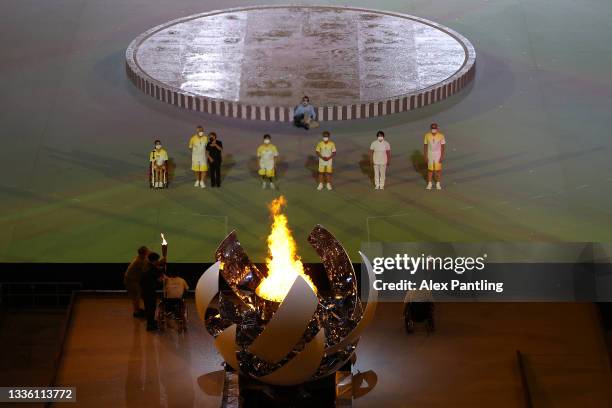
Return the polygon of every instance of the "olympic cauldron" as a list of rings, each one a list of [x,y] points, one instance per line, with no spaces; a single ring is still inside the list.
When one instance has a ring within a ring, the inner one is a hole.
[[[215,338],[214,345],[227,364],[238,373],[271,385],[288,386],[319,379],[334,373],[351,359],[363,330],[373,318],[377,301],[376,292],[371,290],[367,305],[363,305],[358,295],[356,276],[351,262],[345,250],[332,234],[320,225],[316,225],[307,239],[321,258],[329,284],[327,290],[318,290],[307,274],[274,270],[274,260],[287,255],[273,249],[275,231],[282,246],[296,248],[291,235],[279,237],[277,221],[285,215],[278,214],[279,205],[273,213],[274,223],[268,242],[271,254],[267,261],[267,271],[252,263],[238,240],[236,232],[231,232],[220,244],[215,255],[217,262],[205,271],[196,285],[196,308],[200,319],[204,320],[208,332]],[[374,277],[369,260],[360,252],[371,283]],[[265,286],[280,289],[280,293],[265,293]],[[301,263],[293,252],[291,262],[301,268]]]

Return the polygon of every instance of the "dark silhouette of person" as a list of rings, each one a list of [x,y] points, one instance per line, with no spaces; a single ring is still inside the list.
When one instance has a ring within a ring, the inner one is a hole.
[[[217,137],[216,133],[212,132],[209,135],[209,140],[206,146],[206,148],[208,155],[209,168],[211,179],[211,187],[221,187],[221,167],[222,161],[223,145],[221,141]]]
[[[154,252],[152,252],[147,255],[140,282],[140,289],[145,311],[145,315],[147,322],[147,331],[153,331],[158,329],[155,317],[156,305],[157,300],[156,291],[160,284],[160,279],[163,272],[163,266],[165,263],[165,259],[160,259],[160,255]]]

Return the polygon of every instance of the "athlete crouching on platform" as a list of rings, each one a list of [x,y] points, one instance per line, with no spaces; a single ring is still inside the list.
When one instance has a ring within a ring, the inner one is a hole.
[[[160,140],[155,140],[155,147],[153,151],[151,151],[149,159],[151,164],[152,187],[157,188],[162,188],[166,186],[167,180],[167,166],[168,156],[167,151],[163,148]]]
[[[256,153],[259,160],[259,170],[258,172],[262,180],[262,188],[265,189],[268,181],[271,189],[275,189],[274,179],[275,175],[276,159],[279,154],[276,146],[271,143],[271,136],[267,134],[263,136],[263,143],[258,148]]]
[[[445,138],[444,134],[438,131],[438,126],[436,123],[432,123],[429,132],[425,134],[424,141],[424,158],[428,165],[427,181],[428,181],[426,189],[431,191],[434,172],[436,177],[436,189],[441,191],[441,177],[442,165],[445,155]]]
[[[329,140],[330,132],[324,131],[322,134],[322,140],[318,142],[315,148],[316,153],[319,158],[319,169],[318,167],[319,174],[318,176],[319,182],[317,190],[322,190],[324,185],[323,183],[326,182],[326,187],[328,190],[332,190],[331,180],[332,178],[332,159],[336,154],[336,147],[334,142]]]
[[[297,106],[294,110],[294,122],[295,126],[304,128],[307,130],[311,128],[315,128],[319,126],[318,122],[316,122],[316,112],[313,106],[310,104],[308,96],[304,96],[301,104]]]
[[[205,188],[206,173],[208,169],[206,147],[208,140],[201,125],[196,127],[196,133],[190,138],[189,147],[192,153],[192,169],[195,175],[195,180],[194,187],[198,187]]]

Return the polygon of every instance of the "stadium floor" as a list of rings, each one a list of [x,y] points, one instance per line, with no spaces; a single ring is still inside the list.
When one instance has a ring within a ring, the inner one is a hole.
[[[612,397],[609,390],[610,372],[596,310],[592,304],[561,304],[441,303],[436,305],[436,332],[428,337],[421,325],[410,337],[403,331],[402,304],[382,303],[378,307],[372,326],[366,329],[358,345],[354,384],[356,389],[353,407],[392,406],[440,407],[445,406],[466,407],[480,406],[517,407],[524,405],[516,353],[519,349],[529,361],[528,379],[534,406],[575,407],[608,407]],[[179,336],[173,329],[161,334],[146,333],[144,321],[132,319],[128,298],[80,296],[74,306],[57,380],[57,385],[68,384],[77,388],[77,399],[80,405],[91,407],[125,406],[132,407],[219,406],[223,381],[221,359],[214,349],[212,340],[195,314],[193,303],[189,302],[190,315],[187,333]]]

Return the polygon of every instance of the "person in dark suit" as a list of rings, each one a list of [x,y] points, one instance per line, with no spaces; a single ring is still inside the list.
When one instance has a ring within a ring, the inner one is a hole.
[[[206,146],[206,149],[208,154],[209,168],[211,179],[211,187],[221,187],[221,168],[223,152],[223,145],[221,141],[217,137],[216,133],[212,132],[209,135],[209,140]]]
[[[153,331],[158,329],[157,323],[155,317],[157,298],[156,291],[160,284],[160,280],[163,273],[163,267],[165,263],[165,259],[160,259],[159,254],[152,252],[147,255],[140,282],[140,291],[144,306],[147,323],[147,331]]]

